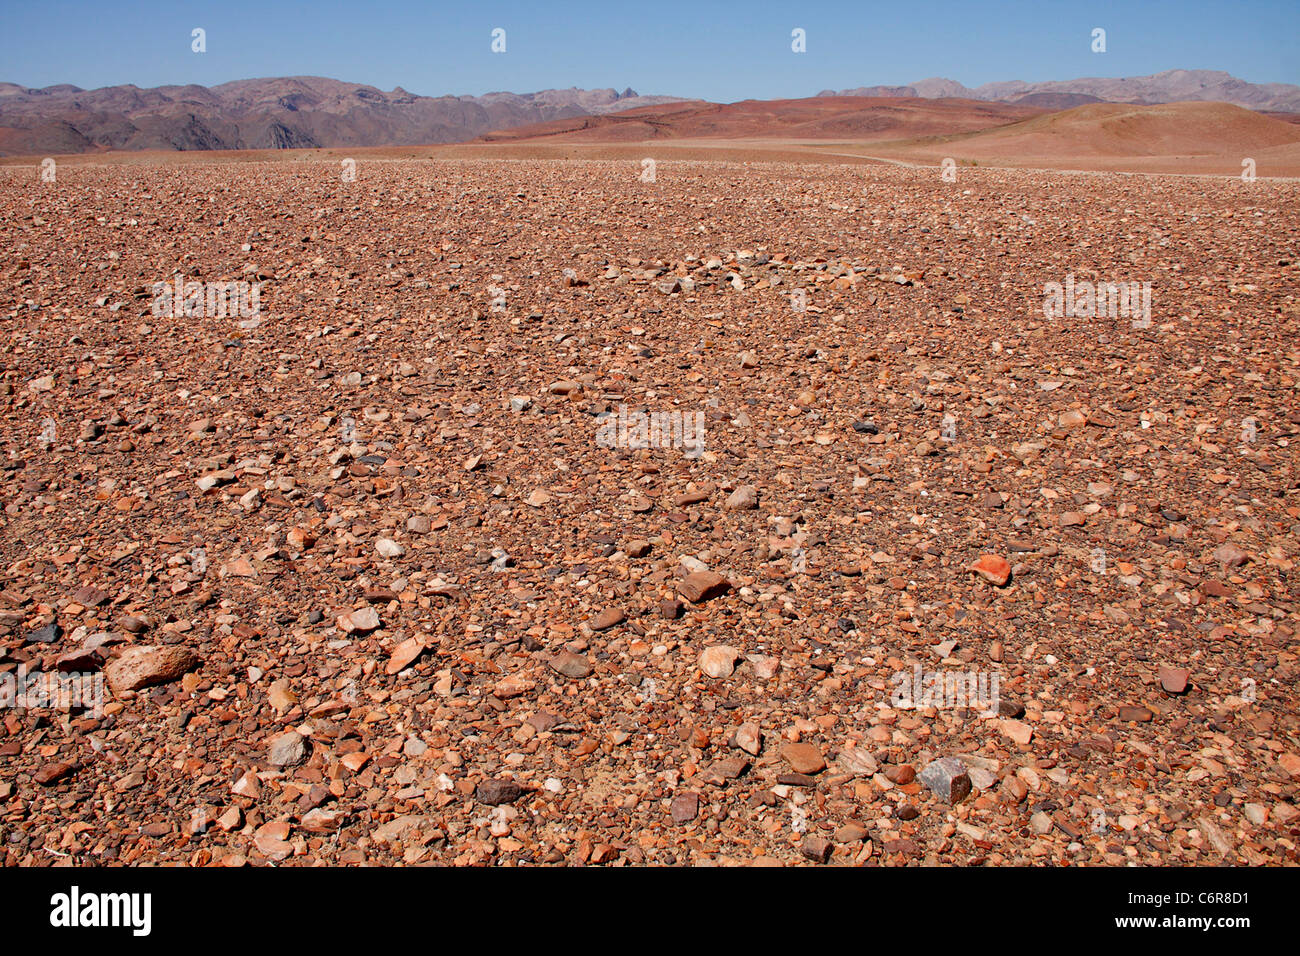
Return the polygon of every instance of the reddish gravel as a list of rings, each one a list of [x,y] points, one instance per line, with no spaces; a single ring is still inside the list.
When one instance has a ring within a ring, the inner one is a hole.
[[[650,183],[637,162],[361,162],[351,184],[329,163],[61,167],[54,184],[21,167],[0,168],[3,532],[0,536],[0,677],[109,674],[101,709],[19,705],[0,709],[0,861],[6,865],[239,864],[1281,864],[1298,862],[1297,561],[1298,184],[1290,182],[961,170],[954,184],[932,169],[660,162]],[[1070,281],[1151,283],[1151,317],[1044,318],[1045,288]],[[152,286],[183,281],[261,283],[256,318],[154,315]]]

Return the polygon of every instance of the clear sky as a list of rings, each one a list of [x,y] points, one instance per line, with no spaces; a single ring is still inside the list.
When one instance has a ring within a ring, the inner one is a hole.
[[[208,86],[257,76],[318,75],[429,95],[608,87],[726,101],[808,96],[821,91],[945,76],[972,87],[988,81],[1136,76],[1177,68],[1224,70],[1251,82],[1300,82],[1300,0],[1037,0],[894,0],[812,0],[808,2],[636,0],[498,2],[417,0],[223,0],[0,0],[0,79],[36,88],[65,82],[88,88],[129,83],[144,87],[191,82]],[[791,53],[791,30],[806,30],[807,53]],[[206,53],[191,52],[191,29],[206,29]],[[506,30],[506,53],[491,53],[491,30]],[[1106,29],[1106,53],[1091,52],[1092,29]]]

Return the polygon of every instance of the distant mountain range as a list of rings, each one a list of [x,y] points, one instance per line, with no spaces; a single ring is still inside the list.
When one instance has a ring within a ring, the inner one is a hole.
[[[485,132],[559,118],[591,115],[678,100],[674,97],[639,96],[634,90],[548,90],[532,94],[492,93],[481,96],[422,97],[397,88],[388,93],[371,86],[317,77],[287,77],[236,81],[209,88],[195,85],[142,89],[131,84],[88,91],[67,84],[32,90],[10,83],[0,83],[0,155],[91,152],[101,150],[205,150],[404,145],[458,142],[472,139]]]
[[[1224,102],[1258,111],[1300,112],[1300,86],[1278,83],[1252,84],[1220,71],[1196,70],[1172,70],[1148,76],[1124,78],[1091,78],[1033,83],[1018,81],[992,82],[972,89],[950,79],[932,78],[901,86],[878,86],[822,92],[818,96],[864,96],[946,98],[962,98],[1032,105],[1052,109],[1063,109],[1095,102],[1109,102],[1152,105],[1173,102],[1196,101]]]
[[[481,96],[421,96],[396,88],[388,93],[371,86],[317,77],[287,77],[236,81],[209,88],[195,84],[144,89],[129,84],[87,91],[67,84],[32,90],[12,83],[0,83],[0,156],[96,152],[107,150],[206,150],[418,145],[469,141],[491,132],[576,117],[597,117],[640,107],[686,102],[681,96],[641,96],[632,89],[550,90],[528,94],[492,93]],[[1037,83],[1017,81],[991,83],[970,89],[953,80],[933,78],[902,86],[865,87],[817,95],[971,99],[1033,107],[1050,112],[1096,102],[1151,104],[1199,100],[1224,102],[1259,111],[1300,112],[1300,87],[1286,84],[1251,84],[1223,72],[1173,70],[1151,76],[1117,79],[1095,78]]]

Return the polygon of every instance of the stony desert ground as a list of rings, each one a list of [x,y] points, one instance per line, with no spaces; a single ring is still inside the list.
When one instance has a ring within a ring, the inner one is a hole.
[[[0,712],[0,858],[6,865],[271,864],[1281,865],[1297,862],[1300,732],[1296,704],[1300,322],[1296,293],[1300,184],[1292,181],[963,169],[947,183],[936,168],[662,161],[645,183],[639,161],[357,160],[355,182],[342,181],[338,162],[236,163],[210,157],[177,165],[61,165],[50,183],[32,165],[0,167],[2,274],[0,689],[36,672],[106,684],[101,708],[11,706]],[[1044,315],[1046,290],[1064,282],[1150,283],[1150,315]],[[256,315],[157,315],[154,283],[260,282]],[[635,447],[641,412],[656,415],[652,447]],[[963,701],[957,675],[995,695]]]

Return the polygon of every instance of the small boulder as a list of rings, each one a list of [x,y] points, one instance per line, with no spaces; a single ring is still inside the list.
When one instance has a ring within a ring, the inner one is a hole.
[[[189,648],[179,645],[162,646],[140,646],[130,647],[105,667],[104,672],[109,685],[114,693],[137,690],[143,687],[168,683],[178,679],[184,674],[196,668],[200,662],[198,655]]]

